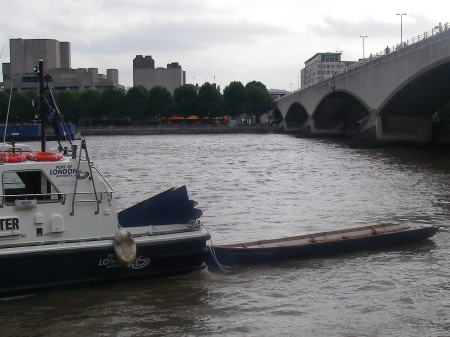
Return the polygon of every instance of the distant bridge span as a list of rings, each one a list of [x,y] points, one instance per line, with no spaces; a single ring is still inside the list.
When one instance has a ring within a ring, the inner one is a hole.
[[[367,61],[354,68],[336,75],[319,83],[280,98],[276,102],[272,115],[282,119],[284,130],[320,135],[331,134],[352,135],[373,140],[388,141],[408,141],[429,142],[432,137],[432,115],[450,99],[450,28],[419,42],[407,46],[394,52]]]

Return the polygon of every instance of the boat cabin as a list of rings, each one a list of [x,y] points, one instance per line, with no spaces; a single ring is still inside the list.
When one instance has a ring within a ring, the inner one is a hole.
[[[0,165],[1,193],[0,197],[1,219],[13,219],[15,226],[0,226],[0,238],[23,242],[66,240],[77,238],[81,235],[85,237],[112,236],[117,231],[118,225],[116,205],[112,196],[113,191],[109,185],[88,159],[82,157],[82,152],[64,156],[58,152],[40,152],[32,151],[28,145],[18,144],[1,146]]]

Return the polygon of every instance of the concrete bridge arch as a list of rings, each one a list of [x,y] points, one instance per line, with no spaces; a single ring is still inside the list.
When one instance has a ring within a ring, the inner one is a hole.
[[[291,104],[286,113],[284,119],[284,124],[286,129],[289,130],[300,130],[304,125],[309,118],[309,116],[305,108],[302,104],[298,102],[293,102],[295,103]]]
[[[412,75],[397,87],[380,105],[376,112],[377,118],[376,130],[378,139],[387,140],[394,140],[398,139],[407,140],[430,141],[432,136],[431,131],[432,126],[431,123],[432,117],[438,109],[450,100],[450,54],[449,56],[424,68]]]
[[[320,101],[311,116],[312,131],[316,133],[324,133],[351,134],[370,115],[370,109],[364,101],[354,93],[346,90],[333,90]]]
[[[368,61],[326,80],[276,100],[276,109],[283,117],[284,130],[316,134],[336,134],[349,135],[380,140],[401,140],[430,141],[432,137],[432,115],[450,99],[450,29],[389,54]]]

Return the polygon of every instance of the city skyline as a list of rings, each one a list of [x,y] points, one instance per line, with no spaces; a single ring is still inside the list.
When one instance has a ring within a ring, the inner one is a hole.
[[[401,0],[394,4],[383,0],[377,2],[362,3],[348,0],[339,2],[323,1],[319,3],[285,0],[277,3],[266,1],[212,1],[205,3],[201,1],[152,1],[82,0],[75,2],[64,0],[55,3],[45,0],[37,2],[20,0],[3,4],[0,11],[4,28],[0,33],[2,53],[0,63],[9,62],[9,38],[36,39],[53,39],[70,42],[72,46],[72,68],[97,67],[101,73],[110,68],[119,69],[119,82],[127,87],[133,86],[133,60],[136,55],[152,55],[156,62],[155,67],[164,67],[171,62],[178,62],[186,72],[186,82],[196,84],[207,82],[216,83],[223,88],[232,81],[248,82],[254,80],[261,81],[269,88],[289,90],[297,89],[298,77],[305,61],[316,53],[342,51],[344,60],[356,60],[362,57],[363,48],[360,36],[366,36],[364,49],[366,55],[381,51],[388,45],[399,43],[402,36],[403,41],[429,30],[440,22],[445,23],[447,18],[443,17],[450,6],[443,1],[438,1],[427,7]],[[401,18],[397,13],[407,14]]]

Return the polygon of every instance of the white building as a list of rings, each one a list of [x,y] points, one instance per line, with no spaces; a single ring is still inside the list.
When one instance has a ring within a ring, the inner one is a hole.
[[[344,68],[356,62],[353,61],[342,61],[341,58],[342,53],[334,53],[328,52],[326,53],[318,53],[316,54],[305,62],[305,68],[301,70],[301,86],[303,87],[314,84],[320,81],[331,77],[338,72]]]
[[[267,89],[267,90],[273,99],[275,100],[281,97],[287,95],[292,93],[289,91],[277,89]]]

